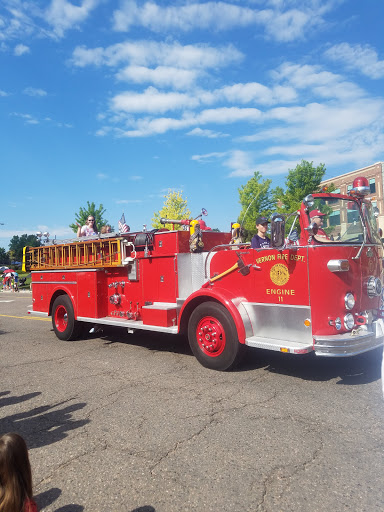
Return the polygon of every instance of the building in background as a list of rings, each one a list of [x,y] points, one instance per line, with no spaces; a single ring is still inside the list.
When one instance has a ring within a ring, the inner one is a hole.
[[[370,193],[367,197],[371,199],[373,205],[378,207],[379,211],[378,223],[378,227],[384,230],[384,204],[383,193],[384,171],[384,162],[379,162],[369,166],[322,181],[320,186],[324,186],[332,184],[336,187],[335,193],[347,194],[353,185],[353,180],[357,177],[361,176],[367,178],[370,186]]]

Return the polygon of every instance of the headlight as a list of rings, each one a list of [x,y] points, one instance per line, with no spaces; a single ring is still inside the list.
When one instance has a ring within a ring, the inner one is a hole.
[[[341,320],[338,316],[335,320],[335,324],[334,324],[336,329],[339,330],[341,329]]]
[[[344,300],[345,302],[345,306],[347,310],[352,310],[355,305],[355,299],[353,294],[351,293],[347,293],[345,296]]]
[[[344,316],[344,325],[347,330],[349,330],[353,329],[354,325],[354,318],[352,314],[350,313],[349,313]]]

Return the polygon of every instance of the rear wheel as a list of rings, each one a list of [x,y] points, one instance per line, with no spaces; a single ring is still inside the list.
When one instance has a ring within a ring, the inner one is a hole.
[[[194,355],[202,365],[208,368],[221,371],[231,370],[240,362],[245,347],[239,342],[235,325],[230,314],[226,308],[220,304],[215,302],[205,302],[196,307],[190,318],[188,326],[188,337],[190,346]]]
[[[83,324],[75,320],[73,306],[70,298],[66,295],[60,295],[55,299],[52,310],[52,322],[53,328],[57,337],[62,340],[69,341],[77,339],[83,331]]]

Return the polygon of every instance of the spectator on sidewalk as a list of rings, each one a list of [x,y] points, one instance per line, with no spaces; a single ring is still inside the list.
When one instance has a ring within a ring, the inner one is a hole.
[[[0,436],[0,512],[37,512],[37,506],[33,499],[32,486],[32,476],[27,447],[23,438],[16,433],[8,433]]]

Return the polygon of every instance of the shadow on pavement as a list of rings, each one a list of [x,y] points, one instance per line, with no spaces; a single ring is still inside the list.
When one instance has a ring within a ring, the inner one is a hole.
[[[59,508],[54,511],[55,512],[82,512],[84,509],[84,507],[80,505],[77,505],[71,504]]]
[[[98,332],[95,336],[103,340],[106,344],[121,343],[139,346],[151,350],[174,353],[184,355],[193,355],[186,337],[181,335],[169,334],[162,333],[151,331],[138,330],[133,334],[128,334],[123,328],[103,327],[102,332]]]
[[[155,508],[154,508],[151,506],[146,505],[141,507],[136,508],[130,512],[156,512]]]
[[[373,382],[381,379],[381,372],[382,348],[377,349],[357,356],[347,357],[321,357],[314,354],[300,355],[287,354],[259,349],[246,348],[244,359],[234,371],[239,372],[246,372],[261,369],[267,371],[291,376],[310,381],[326,381],[338,378],[337,384],[350,385],[359,385]],[[107,344],[122,343],[140,346],[152,350],[193,356],[186,337],[149,331],[138,331],[133,334],[128,334],[122,329],[108,327],[94,336],[100,338]]]
[[[266,371],[290,376],[310,381],[326,381],[339,378],[336,384],[349,385],[357,385],[366,384],[380,380],[381,374],[382,348],[380,348],[357,356],[337,358],[316,356],[315,354],[299,355],[285,354],[278,352],[274,352],[257,349],[248,349],[242,363],[235,371],[242,372],[262,368]]]
[[[57,500],[62,493],[62,491],[58,488],[53,488],[49,490],[41,493],[35,496],[34,498],[38,506],[38,510],[43,510]],[[55,512],[81,512],[85,509],[82,505],[70,504],[61,507],[55,510]]]
[[[0,399],[0,407],[3,407],[9,405],[13,405],[30,399],[41,394],[41,392],[35,392],[33,393],[26,394],[24,395],[11,397],[3,398]],[[4,393],[0,393],[0,397],[4,394],[9,394],[10,392],[9,391]]]
[[[15,414],[0,418],[0,432],[17,432],[25,439],[29,448],[36,448],[52,444],[61,440],[67,436],[67,432],[82,427],[91,421],[88,419],[75,420],[72,416],[74,412],[85,407],[86,403],[78,403],[61,407],[65,402],[61,402],[56,404],[37,407],[25,412]],[[36,395],[32,393],[29,399]]]

